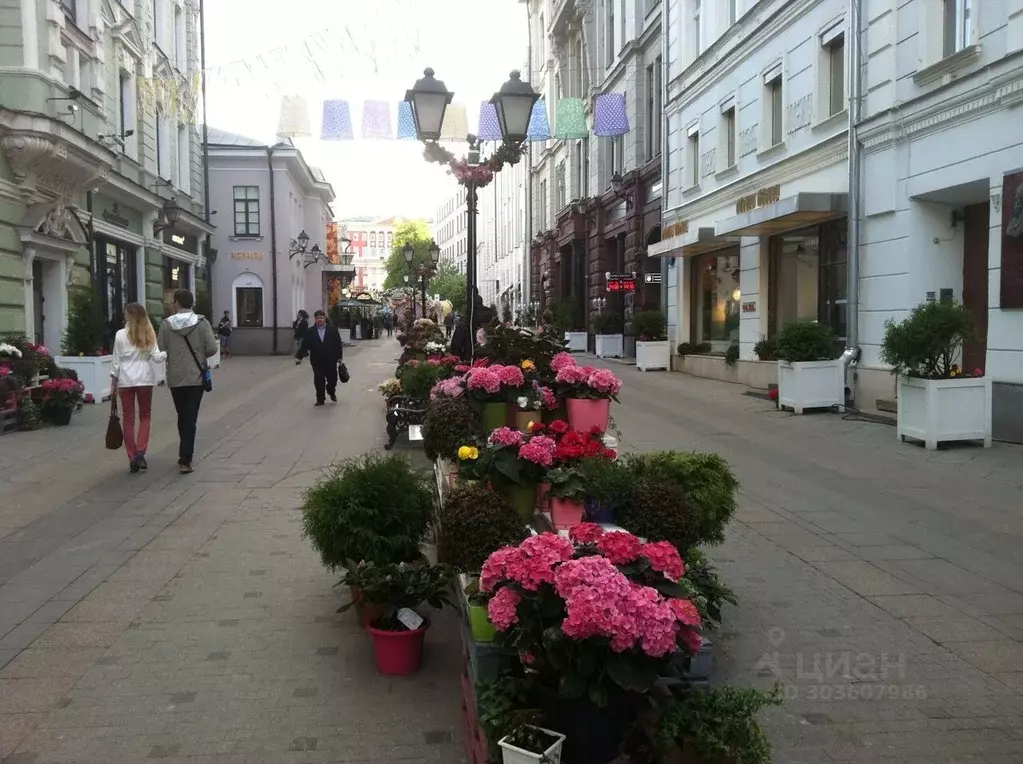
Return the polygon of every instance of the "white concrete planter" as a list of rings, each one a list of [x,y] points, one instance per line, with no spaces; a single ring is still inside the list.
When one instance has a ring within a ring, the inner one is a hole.
[[[898,382],[897,433],[900,441],[909,438],[922,441],[927,449],[934,450],[940,442],[983,440],[984,447],[990,447],[992,440],[992,381],[990,377],[963,378],[932,380],[904,377]]]
[[[650,342],[636,341],[636,366],[639,371],[660,370],[669,370],[671,351],[669,342],[667,340]]]
[[[623,334],[597,334],[595,337],[595,347],[596,355],[600,358],[607,358],[611,357],[620,358],[623,354]]]
[[[565,739],[564,735],[544,728],[536,727],[558,739],[542,754],[533,753],[517,747],[507,742],[507,736],[498,742],[502,752],[502,764],[556,764],[560,764],[561,758],[561,750]]]
[[[54,360],[58,366],[75,371],[87,394],[91,394],[97,402],[109,399],[111,388],[111,377],[112,355],[105,355],[93,357],[79,356],[56,356]]]
[[[778,401],[780,406],[790,408],[797,414],[802,414],[805,409],[828,408],[835,406],[844,406],[845,388],[840,360],[801,362],[790,363],[778,360]]]
[[[586,352],[588,335],[586,332],[565,332],[565,340],[568,345],[567,350],[570,352]]]

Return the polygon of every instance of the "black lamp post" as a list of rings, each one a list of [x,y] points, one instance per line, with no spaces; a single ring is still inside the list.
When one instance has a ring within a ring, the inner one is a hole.
[[[509,79],[489,101],[494,104],[505,148],[514,149],[508,152],[508,163],[516,162],[517,151],[526,139],[533,107],[539,97],[528,83],[522,81],[519,71],[512,71]],[[443,82],[435,79],[433,70],[427,67],[423,76],[406,94],[405,100],[410,104],[418,139],[429,145],[440,138],[446,108],[451,102],[454,94],[446,89]],[[472,180],[461,181],[466,188],[467,220],[467,249],[466,278],[468,325],[470,333],[475,332],[474,313],[478,293],[476,260],[477,238],[478,184]],[[479,140],[471,135],[466,137],[469,144],[468,165],[480,165]]]

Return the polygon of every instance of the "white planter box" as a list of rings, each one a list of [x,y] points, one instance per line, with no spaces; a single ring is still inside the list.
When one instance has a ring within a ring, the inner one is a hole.
[[[94,357],[76,356],[58,356],[54,359],[58,366],[75,371],[87,394],[91,394],[97,402],[109,399],[111,388],[111,377],[112,355]]]
[[[845,405],[845,386],[840,360],[801,362],[790,363],[782,361],[778,361],[778,401],[780,406],[792,408],[795,414],[802,414],[805,409],[826,408]]]
[[[533,753],[516,747],[506,742],[506,738],[502,738],[498,744],[502,751],[502,764],[536,764],[540,762],[547,764],[560,764],[561,758],[561,750],[566,736],[544,728],[536,727],[540,730],[558,738],[556,742],[542,754]]]
[[[568,346],[567,349],[570,352],[586,352],[588,335],[586,332],[565,332],[565,340]]]
[[[600,358],[605,358],[612,357],[619,358],[623,356],[623,334],[597,334],[595,337],[595,347],[596,355]]]
[[[964,378],[933,380],[904,377],[898,383],[897,432],[900,442],[907,438],[922,441],[927,449],[934,450],[940,442],[979,440],[985,447],[990,447],[992,440],[992,381],[990,377]]]
[[[668,370],[670,363],[670,342],[666,341],[643,342],[636,341],[636,366],[639,371],[660,370]]]

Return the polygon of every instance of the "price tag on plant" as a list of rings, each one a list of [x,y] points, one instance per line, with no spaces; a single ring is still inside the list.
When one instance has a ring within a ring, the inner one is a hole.
[[[421,441],[423,439],[421,427],[420,425],[410,424],[408,430],[408,434],[409,440],[413,442],[417,441]]]
[[[418,629],[424,624],[424,618],[413,610],[408,608],[402,608],[397,611],[396,617],[408,630],[413,631]]]

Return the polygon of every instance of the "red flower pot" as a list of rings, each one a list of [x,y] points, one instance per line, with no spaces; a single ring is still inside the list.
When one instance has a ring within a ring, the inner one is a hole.
[[[556,497],[550,497],[553,524],[557,530],[567,529],[582,522],[584,511],[584,507],[582,503],[575,500]]]
[[[421,667],[425,634],[430,625],[429,621],[425,621],[422,627],[413,631],[392,631],[379,629],[371,625],[367,627],[372,637],[377,670],[384,675],[402,676],[414,674]]]
[[[566,400],[569,423],[573,429],[586,433],[596,427],[602,432],[606,432],[610,416],[610,399],[584,399],[570,398]]]

